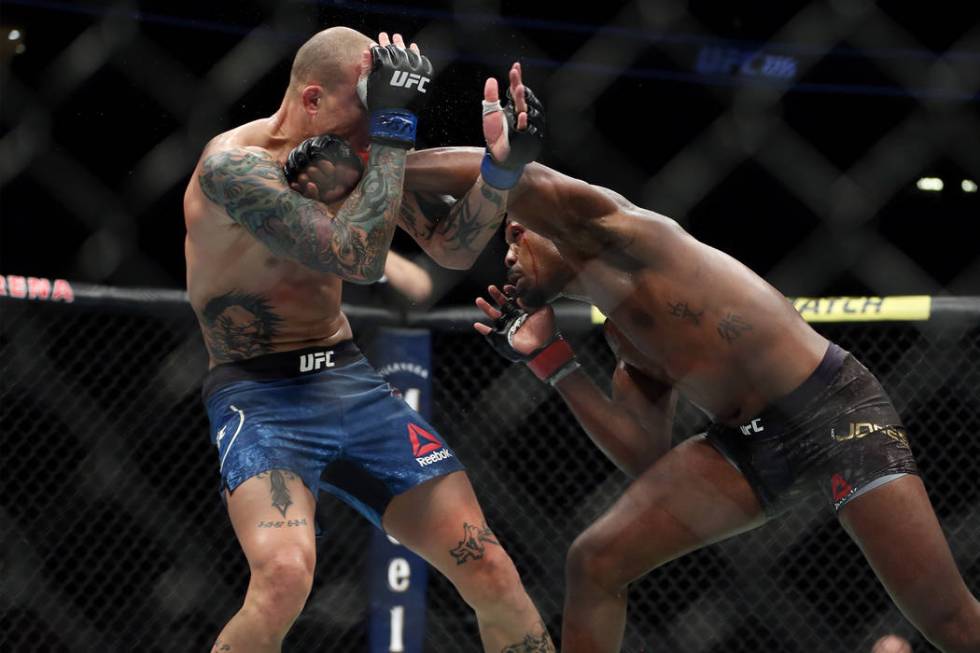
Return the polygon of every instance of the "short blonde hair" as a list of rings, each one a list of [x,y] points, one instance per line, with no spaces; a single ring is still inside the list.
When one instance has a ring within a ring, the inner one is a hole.
[[[300,47],[294,58],[290,76],[290,85],[295,86],[304,86],[310,84],[318,84],[326,88],[331,89],[349,80],[350,68],[359,64],[362,52],[374,43],[369,37],[355,30],[345,27],[337,26],[318,32]]]

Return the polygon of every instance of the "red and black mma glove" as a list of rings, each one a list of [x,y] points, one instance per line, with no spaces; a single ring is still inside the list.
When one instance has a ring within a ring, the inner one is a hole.
[[[301,143],[290,152],[283,167],[286,179],[291,184],[297,181],[298,176],[308,167],[315,165],[318,161],[326,160],[337,166],[345,166],[358,171],[358,176],[363,173],[363,163],[361,159],[345,139],[331,134],[327,134],[310,138]]]
[[[370,116],[369,137],[372,142],[408,149],[415,146],[417,115],[407,107],[425,97],[433,74],[433,69],[429,59],[408,48],[398,47],[392,44],[384,47],[376,45],[371,48],[372,68],[369,74],[358,81],[358,93]]]
[[[486,183],[499,190],[508,190],[514,187],[520,179],[525,165],[535,160],[540,153],[543,145],[546,124],[543,105],[529,87],[525,86],[525,98],[527,105],[527,126],[525,130],[518,130],[516,107],[510,89],[506,90],[507,105],[501,108],[499,102],[483,102],[483,115],[499,110],[504,113],[504,131],[510,146],[510,151],[504,162],[495,161],[488,147],[481,165],[481,175]]]
[[[493,322],[491,332],[484,336],[496,352],[512,362],[524,362],[539,379],[553,386],[560,380],[580,367],[571,346],[556,327],[548,343],[527,354],[517,351],[513,345],[514,336],[530,315],[511,300],[499,308],[502,315]]]

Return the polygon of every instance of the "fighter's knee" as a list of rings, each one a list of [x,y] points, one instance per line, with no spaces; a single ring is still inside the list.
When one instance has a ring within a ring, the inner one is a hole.
[[[525,593],[518,572],[509,556],[502,549],[490,552],[481,559],[468,561],[464,564],[471,567],[458,577],[457,587],[462,597],[474,610],[483,611],[490,609],[506,609],[516,603],[524,603]]]
[[[617,553],[612,542],[600,533],[588,530],[578,536],[569,549],[566,560],[566,580],[571,585],[586,584],[615,592],[624,591],[630,580],[622,575],[621,557]]]
[[[937,615],[926,623],[921,624],[922,633],[938,648],[946,653],[980,653],[980,604],[974,599],[971,603],[958,607],[956,610]]]
[[[303,547],[282,547],[253,562],[251,567],[252,579],[249,589],[249,599],[252,604],[274,628],[287,627],[302,609],[311,590],[313,578],[314,562],[314,553]]]

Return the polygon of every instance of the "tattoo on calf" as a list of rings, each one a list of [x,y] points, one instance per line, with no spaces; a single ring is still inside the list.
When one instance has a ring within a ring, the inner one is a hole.
[[[258,478],[265,478],[267,475],[270,480],[270,492],[272,503],[272,507],[276,508],[282,515],[285,518],[289,506],[293,504],[289,490],[285,481],[297,478],[292,472],[280,470],[272,470],[269,472],[263,472],[257,475]]]
[[[699,325],[704,311],[695,311],[690,308],[686,302],[682,302],[672,303],[668,302],[668,311],[670,315],[690,322],[695,325]]]
[[[729,313],[726,317],[721,320],[718,325],[717,330],[722,339],[731,344],[740,337],[744,332],[752,330],[753,327],[737,314]]]
[[[282,528],[284,527],[289,528],[302,526],[306,526],[307,522],[305,518],[299,519],[292,519],[284,521],[260,521],[257,526],[259,528]]]
[[[279,325],[283,320],[272,309],[270,302],[260,295],[237,291],[231,291],[210,300],[205,306],[201,315],[204,326],[204,334],[209,349],[217,362],[225,362],[245,359],[271,352],[273,348],[272,340],[279,334]]]
[[[542,622],[541,627],[541,635],[527,634],[522,641],[508,646],[501,650],[501,653],[554,653],[556,649]]]
[[[485,525],[481,527],[464,523],[464,537],[455,548],[449,551],[459,566],[470,560],[479,560],[485,556],[485,544],[499,545],[490,529]]]

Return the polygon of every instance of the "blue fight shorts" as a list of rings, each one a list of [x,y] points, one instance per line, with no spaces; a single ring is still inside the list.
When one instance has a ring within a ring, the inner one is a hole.
[[[210,421],[210,436],[217,449],[222,486],[232,493],[241,483],[260,473],[274,469],[288,470],[298,475],[316,498],[320,490],[336,495],[382,529],[381,518],[391,499],[425,481],[463,469],[463,465],[430,425],[373,369],[352,341],[343,341],[329,348],[311,348],[271,354],[215,366],[207,375],[202,392]]]

